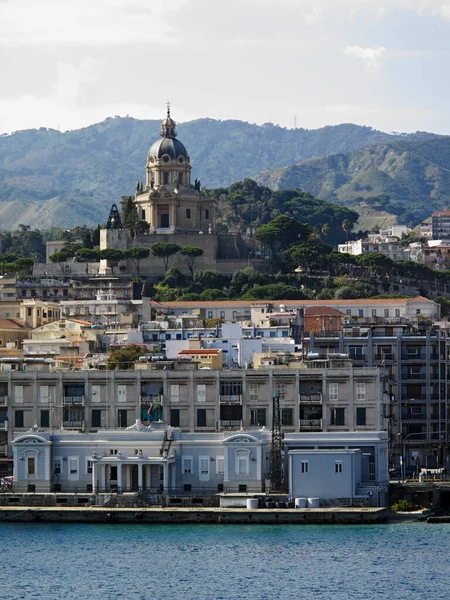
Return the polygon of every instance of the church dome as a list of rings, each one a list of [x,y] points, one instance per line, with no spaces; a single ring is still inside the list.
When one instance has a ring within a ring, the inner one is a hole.
[[[171,118],[170,111],[170,105],[167,109],[167,114],[161,125],[161,139],[153,143],[148,154],[148,159],[153,162],[151,159],[160,159],[164,156],[168,156],[172,159],[177,159],[181,162],[184,160],[189,161],[189,156],[185,147],[176,137],[176,122]]]
[[[159,159],[166,155],[173,159],[177,159],[181,157],[186,160],[189,160],[189,156],[185,147],[178,139],[174,138],[167,138],[165,137],[153,143],[149,151],[148,158],[152,158]]]

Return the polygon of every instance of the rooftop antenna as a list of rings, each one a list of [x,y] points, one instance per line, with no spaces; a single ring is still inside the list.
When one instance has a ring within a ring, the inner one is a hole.
[[[170,112],[171,104],[169,100],[166,102],[167,110],[167,116],[170,116]]]
[[[294,117],[294,129],[297,129],[297,118],[295,114]]]

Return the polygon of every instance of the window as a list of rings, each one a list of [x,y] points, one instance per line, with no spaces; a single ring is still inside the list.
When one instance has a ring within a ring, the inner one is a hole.
[[[39,399],[40,403],[44,404],[48,404],[49,402],[49,386],[45,385],[41,385],[39,389]]]
[[[79,461],[78,457],[69,457],[68,460],[68,478],[74,480],[74,479],[78,479],[79,471]]]
[[[213,311],[208,311],[208,319],[213,318]]]
[[[351,316],[351,309],[346,309],[346,314],[347,316]]]
[[[197,409],[197,426],[200,427],[206,427],[206,409]]]
[[[93,461],[90,459],[86,459],[86,474],[92,474],[93,472]]]
[[[338,474],[342,474],[343,472],[343,465],[342,461],[335,461],[335,473]]]
[[[364,313],[363,309],[359,309],[358,312],[358,316],[362,318],[363,316],[364,318]]]
[[[221,311],[220,313],[220,317],[221,319],[225,319],[225,311]]]
[[[250,454],[248,450],[238,450],[235,454],[235,467],[237,475],[249,475],[249,454]]]
[[[376,317],[376,309],[372,309],[372,317]]]
[[[220,381],[220,396],[237,396],[242,395],[243,389],[242,380],[234,380],[236,381],[230,380],[232,381]]]
[[[364,383],[356,383],[356,400],[365,400],[366,398],[366,384]]]
[[[59,458],[54,460],[54,469],[53,473],[56,475],[62,474],[61,473],[61,459]]]
[[[122,428],[126,428],[128,426],[127,419],[127,413],[128,411],[123,409],[119,409],[118,412],[118,427]]]
[[[122,402],[123,403],[127,401],[127,386],[125,385],[118,385],[117,391],[118,395],[118,402]]]
[[[173,427],[179,427],[180,425],[180,410],[178,409],[171,409],[170,414],[170,425]]]
[[[216,473],[219,474],[224,474],[224,457],[222,456],[216,456]]]
[[[36,474],[36,459],[33,455],[33,457],[27,457],[27,476],[35,476]]]
[[[115,456],[118,454],[118,450],[116,449],[110,449],[110,455]]]
[[[163,184],[169,184],[169,174],[168,172],[164,172],[163,175]]]
[[[22,410],[16,410],[15,413],[15,422],[14,424],[16,428],[23,428],[24,426],[24,411]]]
[[[192,489],[192,485],[190,484],[184,484],[183,487],[183,491],[186,492],[190,492]]]
[[[281,411],[281,421],[282,425],[287,426],[292,426],[293,424],[293,409],[291,408],[283,408]]]
[[[343,408],[335,408],[331,409],[331,425],[338,426],[344,426],[345,424],[345,409]]]
[[[50,411],[47,409],[40,411],[40,426],[43,428],[49,428],[50,424]]]
[[[99,385],[93,385],[92,388],[92,402],[95,403],[100,403],[101,401],[101,386]]]
[[[337,401],[339,398],[339,384],[337,383],[330,383],[328,388],[329,396],[329,400],[332,401]]]
[[[198,384],[197,387],[197,402],[206,402],[206,385],[202,384]]]
[[[396,317],[400,317],[400,309],[395,309],[395,315]]]
[[[91,426],[94,427],[101,427],[101,413],[102,411],[98,409],[92,409],[91,414]]]
[[[186,208],[185,211],[185,215],[186,219],[191,219],[191,210],[190,208]]]
[[[257,401],[258,399],[258,394],[259,388],[258,384],[252,383],[250,384],[249,385],[249,400],[252,401]]]
[[[421,313],[421,309],[416,309],[416,315],[420,315]]]
[[[250,414],[251,426],[259,426],[261,427],[266,425],[266,409],[264,408],[256,408],[250,410]]]
[[[179,402],[180,388],[181,387],[177,384],[171,384],[170,387],[170,398],[171,402]]]
[[[210,216],[210,212],[209,209],[205,209],[204,215],[205,219],[205,220],[209,220]]]
[[[199,456],[199,476],[198,476],[200,481],[205,481],[209,480],[210,476],[210,457],[208,456]]]
[[[184,457],[183,460],[183,473],[186,474],[192,474],[193,472],[193,461],[192,457]]]
[[[389,317],[389,309],[384,309],[384,317]]]
[[[366,408],[361,407],[357,407],[356,410],[356,425],[359,426],[366,426]]]
[[[144,208],[141,212],[141,219],[144,220],[146,219],[146,214]]]
[[[308,474],[309,472],[309,462],[307,461],[301,461],[300,466],[300,472],[303,474]]]
[[[278,396],[280,400],[284,400],[286,395],[286,388],[285,384],[281,383],[278,383],[276,386],[276,393]]]
[[[24,387],[21,385],[16,385],[14,388],[14,399],[16,403],[23,403],[24,401]]]

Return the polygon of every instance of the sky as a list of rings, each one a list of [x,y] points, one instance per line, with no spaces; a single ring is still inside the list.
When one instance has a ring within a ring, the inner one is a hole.
[[[260,124],[270,122],[289,128],[298,127],[310,129],[351,122],[390,132],[431,131],[450,135],[449,89],[450,85],[450,0],[18,0],[0,0],[0,133],[32,128],[77,129],[116,115],[158,120],[164,116],[166,101],[171,101],[173,118],[179,122],[200,118],[237,119]]]

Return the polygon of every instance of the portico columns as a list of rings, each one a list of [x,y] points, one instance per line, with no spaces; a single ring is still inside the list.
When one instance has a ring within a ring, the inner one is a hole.
[[[171,489],[172,491],[175,490],[176,482],[176,472],[175,465],[176,464],[172,463],[171,468],[171,476],[172,474],[171,480],[172,478],[171,485]]]
[[[169,463],[165,462],[163,464],[163,488],[164,492],[167,492],[168,490],[168,464]]]
[[[143,484],[143,467],[142,463],[138,463],[138,489],[141,490],[142,490]]]
[[[92,463],[92,490],[93,494],[96,494],[98,490],[97,489],[97,463],[98,462],[94,461]]]

